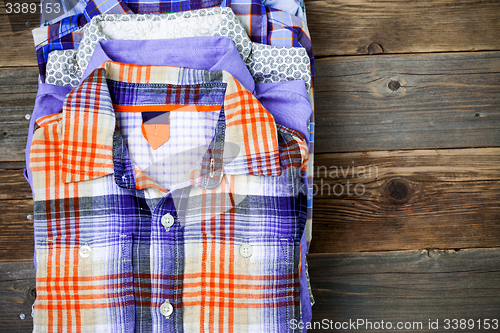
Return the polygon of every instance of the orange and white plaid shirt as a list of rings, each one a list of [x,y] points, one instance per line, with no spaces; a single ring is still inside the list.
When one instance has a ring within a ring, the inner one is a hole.
[[[35,241],[37,264],[37,297],[34,307],[34,332],[293,332],[290,322],[302,320],[301,314],[310,303],[304,268],[306,240],[304,231],[307,218],[306,170],[309,156],[306,141],[302,134],[275,123],[271,115],[250,92],[225,71],[207,71],[161,66],[141,66],[107,62],[67,96],[61,113],[38,119],[30,151],[30,167],[33,176]]]

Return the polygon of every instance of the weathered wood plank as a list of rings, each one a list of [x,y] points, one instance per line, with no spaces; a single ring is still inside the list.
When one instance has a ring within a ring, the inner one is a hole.
[[[0,332],[31,332],[33,329],[33,320],[31,316],[32,308],[36,295],[35,282],[35,274],[34,267],[32,262],[2,262],[0,265],[0,298],[3,300],[0,303]]]
[[[402,0],[387,1],[349,0],[308,0],[306,4],[308,23],[312,38],[314,51],[317,56],[372,54],[382,52],[387,54],[398,53],[500,50],[500,2],[493,0],[484,1],[468,0],[449,0],[409,2]],[[2,55],[0,66],[36,66],[36,60],[31,31],[38,23],[29,15],[19,15],[7,17],[4,3],[0,1],[0,33],[3,42]],[[30,21],[30,27],[26,27],[26,21]],[[12,23],[15,27],[12,33]]]
[[[0,162],[0,170],[14,170],[21,169],[25,168],[25,161],[8,161],[6,162]]]
[[[447,332],[479,332],[476,321],[474,329],[444,330],[444,319],[500,319],[500,249],[495,249],[475,249],[459,251],[447,250],[429,250],[401,252],[370,253],[346,255],[312,254],[308,258],[312,289],[317,303],[313,307],[313,321],[330,320],[338,322],[361,319],[377,322],[391,322],[395,327],[398,322],[422,322],[423,330],[366,330],[364,326],[360,331],[373,332],[417,332]],[[439,330],[430,330],[428,326],[429,318],[432,321],[439,320]],[[318,329],[309,332],[324,332]]]
[[[16,68],[0,69],[0,162],[9,161],[23,161],[25,157],[24,158],[29,122],[33,109],[37,88],[37,81],[38,70],[34,67],[20,67]]]
[[[32,219],[28,219],[28,215],[33,215],[33,201],[29,199],[20,200],[14,199],[12,200],[0,200],[0,230],[0,261],[6,261],[29,260],[33,258],[34,248],[34,238],[33,223]],[[0,193],[9,193],[4,186],[0,186]],[[29,185],[23,185],[23,192],[29,191]]]
[[[408,151],[382,151],[355,153],[320,154],[316,156],[313,238],[311,245],[311,253],[345,253],[369,251],[406,250],[421,248],[452,248],[493,247],[500,246],[500,166],[500,148],[482,148],[477,149],[420,150]],[[32,222],[26,218],[32,211],[31,191],[20,170],[0,171],[0,207],[4,213],[0,215],[0,260],[27,260],[31,258],[33,241]]]
[[[411,55],[366,57],[339,57],[317,61],[316,100],[316,153],[329,152],[404,149],[471,147],[500,146],[500,51],[479,53]]]
[[[317,153],[347,151],[498,146],[500,145],[500,52],[419,55],[364,57],[343,57],[319,60],[317,67],[318,71],[316,90],[317,120],[315,148]],[[0,135],[2,151],[0,161],[14,161],[23,160],[28,121],[24,117],[31,112],[36,91],[36,68],[0,69],[0,98],[5,102],[0,108],[0,122],[4,128]],[[16,87],[8,87],[15,82]]]
[[[18,14],[7,16],[5,4],[10,1],[4,0],[0,2],[0,35],[2,39],[2,42],[0,46],[0,53],[3,55],[0,58],[0,67],[23,66],[33,66],[37,65],[35,49],[31,30],[39,24],[39,22],[33,19],[33,15],[29,14]],[[26,0],[25,3],[40,3],[39,1],[33,0]],[[11,1],[13,2],[17,2],[21,3],[21,1]],[[28,27],[26,22],[30,22]]]
[[[354,153],[321,154],[316,156],[315,169],[315,187],[313,225],[313,239],[310,251],[328,253],[397,250],[407,250],[421,248],[449,248],[500,247],[500,147],[477,149],[422,150],[406,151],[381,151]]]
[[[29,186],[25,178],[23,173],[23,169],[11,169],[13,170],[5,169],[0,169],[0,203],[3,200],[13,200],[32,199],[32,194]]]
[[[387,53],[399,53],[500,50],[500,2],[493,0],[486,1],[466,0],[432,0],[418,1],[394,0],[388,1],[352,0],[306,0],[306,7],[309,27],[315,56],[370,54],[382,52]]]
[[[311,283],[316,302],[313,308],[313,322],[320,322],[324,319],[339,322],[361,319],[377,322],[381,321],[394,323],[401,322],[422,322],[423,331],[428,331],[428,320],[439,320],[439,331],[444,331],[444,319],[462,318],[478,320],[498,318],[500,311],[500,249],[473,249],[464,251],[442,250],[427,250],[400,252],[349,254],[311,254],[308,258]],[[32,262],[0,263],[0,295],[3,301],[0,307],[0,325],[12,332],[27,332],[32,324],[31,308],[34,298],[35,277]],[[454,330],[454,332],[470,332],[479,330]],[[24,321],[18,316],[22,313],[26,315]],[[320,330],[312,330],[309,332],[320,332]],[[398,332],[406,332],[409,330],[398,330]]]

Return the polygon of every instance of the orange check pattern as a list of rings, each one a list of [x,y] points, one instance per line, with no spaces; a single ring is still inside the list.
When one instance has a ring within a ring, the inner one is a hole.
[[[274,123],[273,116],[236,80],[225,71],[212,72],[161,66],[138,66],[109,62],[98,69],[68,95],[61,113],[38,119],[30,153],[30,167],[33,175],[35,244],[37,257],[37,297],[34,308],[34,332],[290,332],[290,320],[301,320],[301,292],[308,287],[301,285],[307,211],[305,176],[309,154],[306,141],[300,133]],[[207,147],[178,154],[174,136],[155,151],[153,159],[147,142],[141,134],[139,112],[119,112],[112,105],[120,94],[130,94],[129,105],[148,105],[136,99],[131,86],[149,90],[149,95],[163,98],[166,104],[222,105],[212,111],[177,112],[179,118],[171,118],[171,130],[193,137],[204,133],[189,131],[197,120],[211,112],[213,116],[202,121],[211,138]],[[189,165],[186,161],[198,161],[185,170],[186,177],[176,182],[168,182],[172,175],[166,166]],[[171,315],[162,310],[166,306],[172,306]],[[172,218],[172,224],[165,223],[166,217]],[[138,167],[150,163],[146,169]],[[250,255],[241,248],[250,249]]]

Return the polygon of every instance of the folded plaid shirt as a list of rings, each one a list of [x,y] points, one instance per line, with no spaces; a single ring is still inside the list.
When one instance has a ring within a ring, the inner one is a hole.
[[[100,1],[92,0],[87,5],[83,13],[67,17],[54,24],[32,30],[36,49],[39,71],[43,83],[49,53],[54,50],[62,50],[77,49],[82,38],[83,32],[82,27],[88,23],[95,16],[102,14],[143,14],[184,11],[219,6],[232,8],[245,27],[252,41],[268,45],[292,47],[305,47],[311,60],[311,68],[314,76],[314,63],[310,38],[307,26],[302,20],[292,14],[276,9],[266,7],[260,0],[234,0],[196,1],[190,0],[186,1],[158,0],[139,0],[135,5],[131,2],[123,2],[119,0],[106,1],[102,4]],[[285,0],[294,2],[296,0]]]
[[[221,0],[182,0],[175,2],[166,2],[160,3],[156,0],[123,0],[122,3],[126,5],[136,13],[151,13],[155,12],[159,13],[185,11],[212,7],[220,5]],[[121,2],[115,0],[109,0],[105,1],[101,0],[55,0],[60,3],[60,10],[56,12],[55,9],[49,13],[42,12],[40,22],[44,25],[48,25],[56,23],[67,17],[82,14],[89,14],[87,8],[92,8],[103,13],[107,11],[106,7],[110,8]],[[266,6],[278,9],[297,16],[305,22],[306,18],[304,2],[300,0],[262,0],[262,4]],[[43,7],[47,4],[54,5],[54,0],[41,0]]]
[[[158,22],[174,22],[181,19],[184,25],[199,18],[204,18],[213,25],[212,29],[206,29],[205,34],[211,34],[231,36],[254,78],[258,82],[269,82],[296,79],[304,79],[309,90],[309,99],[314,110],[312,79],[313,63],[304,65],[300,55],[293,56],[282,50],[285,54],[274,57],[272,51],[278,52],[278,48],[271,48],[261,43],[264,37],[263,31],[267,30],[266,26],[277,20],[263,21],[260,15],[250,15],[251,19],[243,15],[238,16],[242,22],[253,22],[252,26],[247,26],[247,30],[252,31],[254,43],[248,40],[249,36],[243,31],[237,32],[240,24],[233,13],[233,8],[243,13],[259,7],[265,12],[272,14],[278,13],[261,5],[252,7],[246,6],[246,0],[234,0],[230,8],[214,8],[162,15],[97,15],[84,28],[83,39],[77,50],[54,51],[50,55],[50,61],[48,61],[47,82],[51,83],[76,85],[79,81],[97,42],[109,38],[102,31],[107,23],[117,23],[122,21],[128,24],[115,28],[119,33],[117,39],[135,39],[162,38],[175,37],[169,32],[176,29],[161,27]],[[309,168],[307,172],[309,178],[308,203],[308,218],[307,237],[309,243],[312,239],[313,173],[314,133],[314,115],[309,121]],[[208,20],[210,17],[223,14],[221,25],[216,25],[217,21]],[[148,37],[152,30],[151,26],[161,30],[161,34]],[[186,27],[186,34],[200,34],[194,26],[192,31]],[[284,29],[273,28],[272,32],[277,34],[281,31],[286,33],[291,31]],[[282,40],[271,36],[272,44],[281,44]],[[277,66],[271,71],[266,64],[273,63]],[[133,24],[139,22],[145,23],[140,29]],[[300,34],[307,37],[303,43],[310,45],[310,41],[306,34]],[[312,62],[312,48],[306,50]],[[288,57],[294,62],[290,66],[285,63]],[[156,21],[156,25],[147,25],[147,21]],[[289,66],[302,67],[299,71],[294,70]],[[141,34],[140,38],[134,35],[137,31]],[[274,22],[275,27],[282,26]],[[206,23],[205,28],[210,25]]]
[[[62,112],[38,119],[31,147],[30,166],[33,175],[35,243],[37,258],[37,297],[34,307],[34,332],[215,332],[289,332],[291,319],[301,320],[301,307],[308,306],[307,286],[303,284],[306,211],[306,179],[304,174],[308,161],[307,143],[301,133],[275,124],[273,117],[241,84],[225,71],[205,71],[163,66],[140,66],[108,62],[94,72],[67,96]],[[153,150],[144,129],[153,119],[156,126],[171,126],[170,134],[165,143]]]

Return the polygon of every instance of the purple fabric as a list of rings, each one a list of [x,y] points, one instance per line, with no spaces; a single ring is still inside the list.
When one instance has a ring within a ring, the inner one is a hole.
[[[300,286],[300,294],[302,317],[302,321],[305,323],[311,322],[312,318],[312,307],[310,301],[310,297],[307,278],[306,272],[305,261],[307,249],[306,231],[302,236],[300,244],[301,252],[301,263]],[[307,332],[307,328],[304,326],[302,332],[305,333]],[[307,180],[304,181],[307,183]]]
[[[295,130],[303,134],[309,145],[309,134],[307,125],[311,115],[312,111],[307,92],[304,85],[304,81],[299,80],[293,81],[256,84],[254,94],[266,109],[270,111],[274,118],[276,123]],[[308,113],[303,111],[308,109]]]
[[[252,93],[255,89],[255,83],[239,54],[232,40],[227,37],[192,37],[186,38],[163,40],[111,40],[101,41],[97,44],[88,66],[85,71],[80,83],[104,62],[109,60],[126,63],[145,65],[165,65],[210,70],[225,70],[229,72]]]
[[[98,43],[80,83],[105,61],[112,60],[112,61],[142,65],[165,65],[210,70],[225,70],[230,73],[247,89],[255,95],[265,108],[271,112],[277,123],[301,132],[309,144],[309,134],[307,126],[312,111],[304,81],[300,80],[269,83],[255,83],[233,42],[229,37],[195,37],[166,40],[145,40],[139,41],[127,40],[106,40]]]

